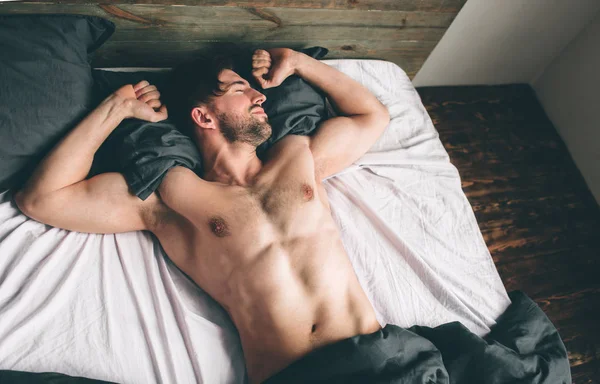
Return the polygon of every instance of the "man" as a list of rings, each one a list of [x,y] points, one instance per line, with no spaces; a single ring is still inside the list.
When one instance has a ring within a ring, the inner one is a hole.
[[[263,88],[277,86],[290,75],[296,74],[325,92],[343,116],[333,118],[322,123],[313,136],[287,136],[270,149],[263,163],[256,155],[256,147],[270,137],[271,129],[261,105],[265,97],[231,69],[215,67],[215,89],[196,92],[197,99],[187,112],[192,134],[203,156],[203,179],[184,167],[175,167],[168,172],[157,192],[144,201],[130,194],[123,176],[117,173],[105,173],[86,180],[95,153],[102,143],[125,117],[159,122],[167,117],[166,107],[160,103],[158,90],[146,82],[121,88],[107,98],[54,148],[38,167],[25,187],[15,195],[16,203],[26,215],[53,226],[82,232],[105,233],[145,230],[153,232],[173,262],[227,310],[239,332],[250,381],[254,383],[267,379],[317,348],[357,335],[373,333],[380,330],[374,311],[358,281],[332,218],[322,180],[344,169],[364,154],[383,132],[389,121],[387,109],[364,87],[342,73],[299,52],[281,48],[255,51],[252,62],[253,76]]]

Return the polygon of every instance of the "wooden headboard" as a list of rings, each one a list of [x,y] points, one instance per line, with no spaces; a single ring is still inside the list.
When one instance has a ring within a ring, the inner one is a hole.
[[[35,0],[23,2],[0,2],[0,14],[53,14],[60,13],[94,15],[109,19],[117,25],[116,33],[94,54],[93,67],[171,67],[201,51],[214,42],[229,42],[242,43],[253,48],[281,46],[300,48],[318,45],[328,48],[330,52],[327,58],[383,59],[396,63],[413,78],[467,0],[263,0],[255,1],[203,0],[127,0],[83,1],[68,0],[42,1]]]

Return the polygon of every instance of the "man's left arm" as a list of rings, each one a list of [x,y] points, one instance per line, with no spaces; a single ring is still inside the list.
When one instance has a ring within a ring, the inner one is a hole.
[[[291,74],[296,74],[327,94],[330,100],[342,115],[323,122],[310,139],[310,146],[315,162],[316,177],[321,180],[341,171],[353,163],[366,153],[381,135],[389,123],[389,112],[368,89],[345,74],[305,54],[284,48],[266,50],[258,50],[253,57],[254,75],[264,88],[277,86]]]

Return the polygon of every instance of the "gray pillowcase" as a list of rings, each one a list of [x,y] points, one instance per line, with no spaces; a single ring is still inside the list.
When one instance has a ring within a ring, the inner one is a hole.
[[[105,42],[114,31],[114,23],[97,17],[72,15],[0,15],[0,189],[17,188],[28,179],[36,165],[48,151],[94,107],[92,74],[87,56]]]

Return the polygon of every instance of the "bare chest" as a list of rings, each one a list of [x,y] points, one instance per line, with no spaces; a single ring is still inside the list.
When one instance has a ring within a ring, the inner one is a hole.
[[[202,217],[197,217],[193,224],[185,219],[173,220],[171,224],[163,227],[161,234],[157,234],[169,256],[177,263],[176,259],[188,259],[193,256],[195,267],[199,263],[211,265],[220,260],[234,265],[238,265],[249,262],[275,246],[288,243],[298,238],[305,238],[319,231],[323,225],[332,225],[326,193],[321,183],[316,181],[314,175],[314,162],[309,149],[299,146],[281,156],[276,156],[265,164],[255,183],[250,187],[230,186],[217,186],[211,201],[198,201],[202,206]]]
[[[321,216],[324,209],[329,210],[324,187],[315,178],[313,157],[308,148],[299,148],[292,155],[277,157],[267,162],[253,185],[246,187],[224,187],[218,199],[208,207],[205,227],[199,230],[206,230],[208,238],[221,239],[236,236],[242,243],[246,235],[258,239],[270,233],[275,237],[284,238],[297,235],[316,218]]]

